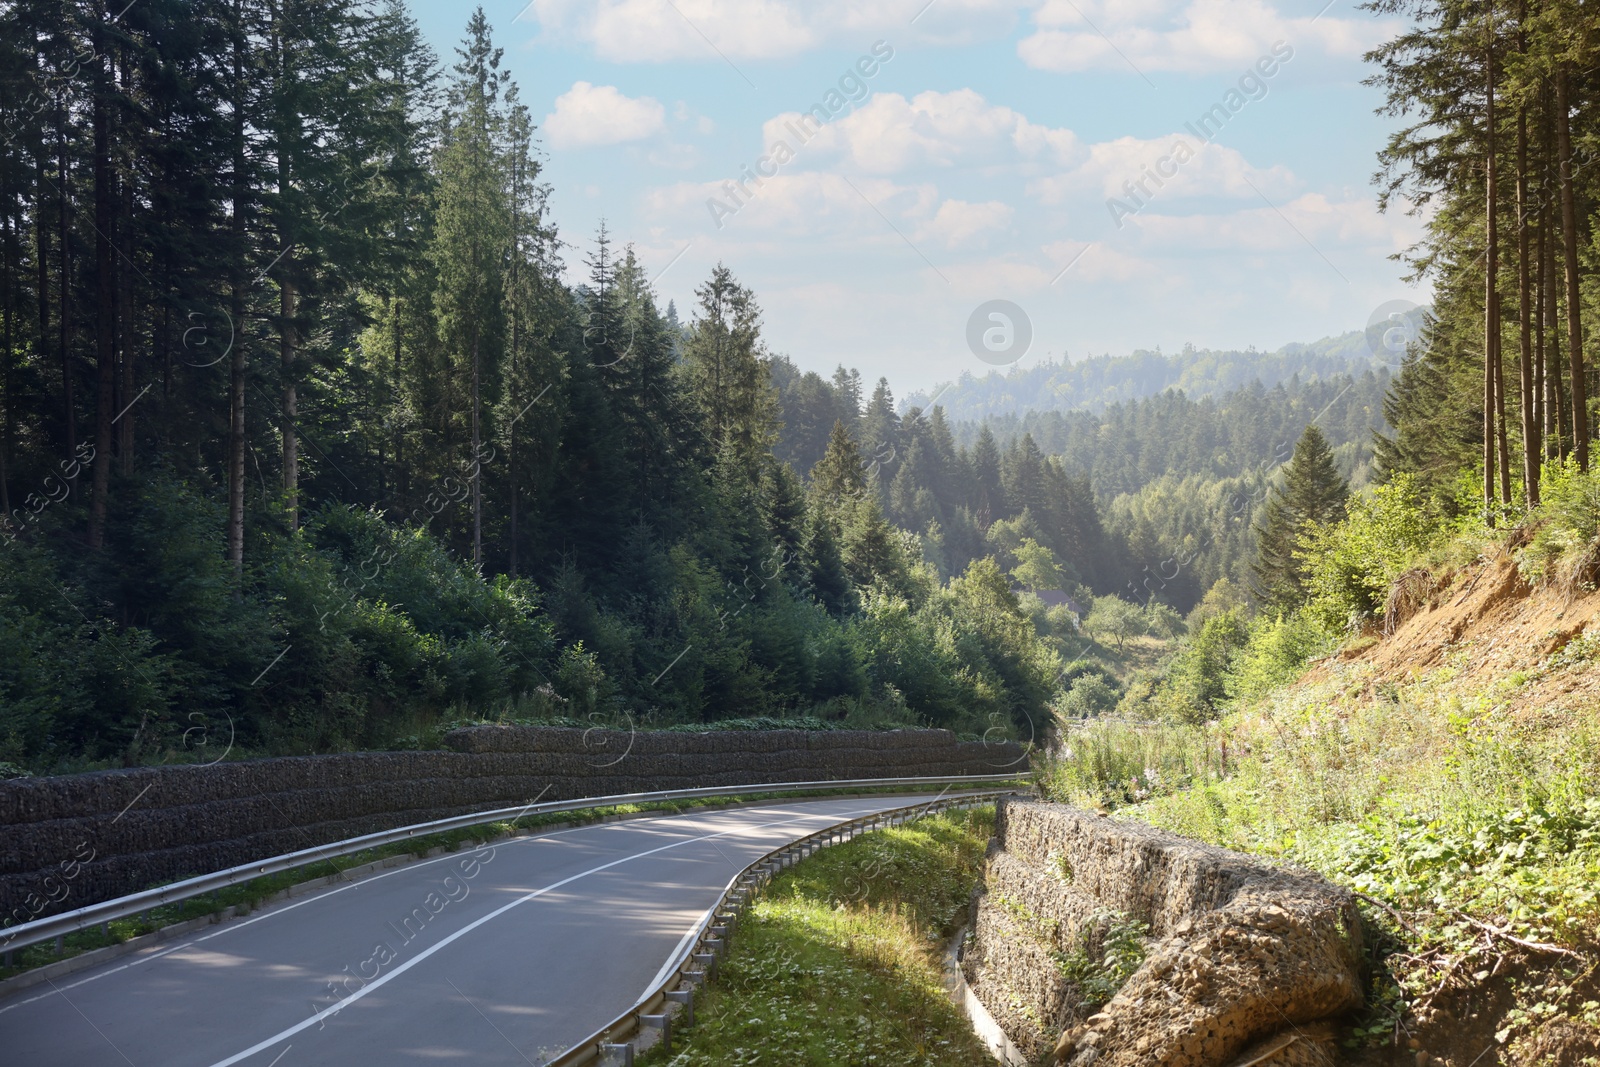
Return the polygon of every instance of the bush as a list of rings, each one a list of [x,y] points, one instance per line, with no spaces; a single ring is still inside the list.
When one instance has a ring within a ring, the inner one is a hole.
[[[1070,686],[1054,705],[1058,717],[1078,719],[1094,717],[1110,711],[1116,707],[1120,694],[1099,675],[1087,674],[1073,680]]]
[[[1246,644],[1234,659],[1224,678],[1224,687],[1229,698],[1239,702],[1258,699],[1272,690],[1297,678],[1311,658],[1328,650],[1333,641],[1330,634],[1308,613],[1297,612],[1286,617],[1280,616],[1270,620],[1261,619],[1252,627]]]
[[[1547,464],[1541,494],[1540,522],[1535,527],[1531,541],[1520,555],[1519,564],[1524,576],[1534,582],[1549,582],[1574,592],[1593,584],[1600,570],[1600,466],[1586,473],[1578,470],[1570,457],[1564,464]]]
[[[1391,585],[1444,530],[1443,519],[1423,496],[1412,475],[1400,471],[1388,484],[1375,487],[1370,495],[1350,499],[1345,520],[1310,532],[1305,547],[1297,554],[1308,570],[1307,588],[1311,613],[1326,629],[1343,630],[1382,611]]]
[[[1186,722],[1197,723],[1220,714],[1222,703],[1227,696],[1227,677],[1236,654],[1249,640],[1249,630],[1240,612],[1229,611],[1208,620],[1184,645],[1169,667],[1165,688],[1175,700],[1166,706],[1169,713]]]

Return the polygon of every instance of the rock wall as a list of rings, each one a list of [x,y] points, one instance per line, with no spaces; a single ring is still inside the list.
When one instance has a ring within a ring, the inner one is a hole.
[[[970,985],[1014,1042],[1033,1059],[1095,1067],[1222,1067],[1235,1063],[1304,1067],[1336,1063],[1331,1023],[1362,1004],[1362,928],[1352,895],[1318,877],[1267,867],[1241,854],[1204,845],[1138,824],[1060,805],[1008,799],[1001,802],[983,893],[974,903],[974,937],[962,963]],[[1128,916],[1148,926],[1143,962],[1110,1001],[1096,1011],[1066,974],[1066,959],[1098,956],[1112,916]]]
[[[452,751],[373,753],[269,759],[202,766],[150,767],[0,783],[0,928],[194,875],[402,825],[530,802],[696,787],[841,779],[1008,773],[1027,769],[1023,752],[1017,745],[962,742],[942,730],[805,732],[801,731],[639,732],[517,727],[481,727],[453,731],[445,740]]]

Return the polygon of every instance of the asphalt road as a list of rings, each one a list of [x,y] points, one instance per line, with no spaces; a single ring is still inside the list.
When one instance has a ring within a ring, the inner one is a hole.
[[[630,1008],[646,993],[737,871],[778,845],[857,815],[916,802],[917,797],[801,801],[597,825],[510,840],[384,871],[262,909],[257,913],[0,1000],[0,1060],[8,1067],[188,1067],[410,1064],[537,1065]]]

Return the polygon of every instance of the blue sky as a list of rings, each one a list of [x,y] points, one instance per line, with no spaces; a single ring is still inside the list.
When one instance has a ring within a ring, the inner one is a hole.
[[[1426,300],[1388,257],[1418,239],[1421,222],[1398,211],[1379,215],[1369,177],[1393,120],[1373,115],[1382,96],[1359,83],[1369,72],[1360,55],[1400,28],[1337,0],[1097,0],[884,0],[874,3],[809,0],[493,0],[484,7],[540,132],[572,281],[601,216],[620,243],[632,242],[667,299],[688,317],[696,287],[720,258],[759,296],[768,347],[822,373],[841,362],[890,379],[898,394],[990,368],[968,347],[968,322],[977,306],[998,298],[1020,306],[1033,325],[1028,362],[1159,347],[1270,348],[1363,327],[1374,308],[1392,299]],[[415,0],[413,11],[441,57],[451,62],[469,10],[461,5]],[[725,185],[759,165],[769,175],[732,196]],[[837,110],[801,129],[798,117],[817,103]]]

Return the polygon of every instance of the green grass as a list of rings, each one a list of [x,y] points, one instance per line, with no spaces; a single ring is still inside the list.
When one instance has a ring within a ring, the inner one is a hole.
[[[1210,780],[1220,773],[1222,754],[1220,741],[1208,743],[1205,727],[1175,723],[1092,722],[1087,727],[1064,730],[1058,758],[1047,762],[1041,770],[1041,785],[1051,799],[1086,807],[1117,807]]]
[[[905,787],[798,792],[780,791],[742,795],[736,798],[711,797],[691,800],[610,806],[540,814],[411,839],[244,882],[208,895],[153,908],[148,913],[110,922],[104,930],[100,925],[65,936],[64,951],[58,953],[50,942],[13,950],[11,967],[0,964],[0,980],[68,958],[137,938],[166,927],[239,907],[246,911],[253,910],[269,897],[293,886],[329,877],[387,857],[410,855],[421,857],[438,846],[451,851],[475,847],[516,830],[529,830],[564,825],[588,825],[616,815],[648,812],[671,815],[728,803],[758,803],[786,799],[905,793]],[[994,786],[990,785],[951,786],[950,793]],[[0,927],[0,943],[6,930]]]
[[[970,894],[981,874],[984,851],[993,828],[994,810],[989,807],[925,817],[903,827],[873,832],[823,851],[776,877],[739,924],[717,980],[698,998],[695,1026],[674,1036],[675,1050],[653,1049],[639,1062],[656,1067],[781,1064],[785,1067],[881,1064],[911,1067],[992,1067],[993,1061],[944,991],[941,958],[944,941],[964,921]]]

